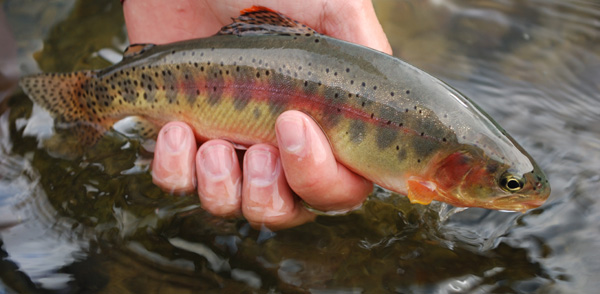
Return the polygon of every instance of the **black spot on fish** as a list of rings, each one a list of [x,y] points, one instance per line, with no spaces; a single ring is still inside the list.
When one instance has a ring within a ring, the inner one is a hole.
[[[307,95],[315,95],[318,93],[319,89],[318,84],[314,82],[308,81],[304,81],[304,86],[305,84],[304,91]]]

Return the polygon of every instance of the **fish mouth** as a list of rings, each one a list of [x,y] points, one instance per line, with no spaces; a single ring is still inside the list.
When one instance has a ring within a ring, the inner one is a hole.
[[[531,197],[519,195],[511,195],[492,201],[490,208],[500,210],[506,210],[524,212],[539,207],[545,203],[545,199],[538,199],[540,198],[532,199]]]
[[[539,207],[545,203],[545,198],[532,198],[531,196],[515,195],[506,196],[490,201],[466,201],[467,198],[461,197],[451,196],[438,190],[438,197],[436,200],[442,201],[458,207],[478,207],[496,210],[517,211],[523,213],[531,209]]]

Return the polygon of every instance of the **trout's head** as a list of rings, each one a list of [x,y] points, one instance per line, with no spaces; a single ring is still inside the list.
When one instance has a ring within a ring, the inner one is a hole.
[[[441,158],[430,170],[430,178],[434,183],[436,195],[434,199],[457,206],[468,207],[478,207],[501,210],[525,211],[540,206],[548,197],[550,193],[550,188],[545,176],[531,159],[531,170],[521,171],[509,164],[503,163],[490,158],[475,150],[461,150],[449,154]]]

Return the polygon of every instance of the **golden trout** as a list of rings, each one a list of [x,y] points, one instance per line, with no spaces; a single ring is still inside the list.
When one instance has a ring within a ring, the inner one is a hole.
[[[185,121],[192,127],[198,140],[221,138],[243,145],[262,143],[276,144],[274,126],[276,119],[283,111],[294,109],[307,113],[320,125],[328,138],[337,160],[352,170],[384,188],[407,195],[413,203],[429,204],[433,199],[457,206],[523,211],[541,205],[551,192],[548,181],[533,159],[497,124],[470,100],[441,81],[399,59],[371,49],[325,36],[283,15],[263,7],[249,8],[215,36],[163,45],[141,44],[129,46],[121,62],[104,70],[57,74],[41,74],[25,77],[21,81],[21,87],[32,100],[49,111],[57,122],[71,125],[82,146],[91,146],[117,121],[128,116],[138,116],[159,127],[170,121]]]

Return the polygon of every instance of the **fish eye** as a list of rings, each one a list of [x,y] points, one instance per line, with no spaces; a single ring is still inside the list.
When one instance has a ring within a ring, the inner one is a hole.
[[[524,186],[524,179],[508,173],[506,173],[501,176],[500,183],[501,188],[508,192],[517,192],[521,190]]]

